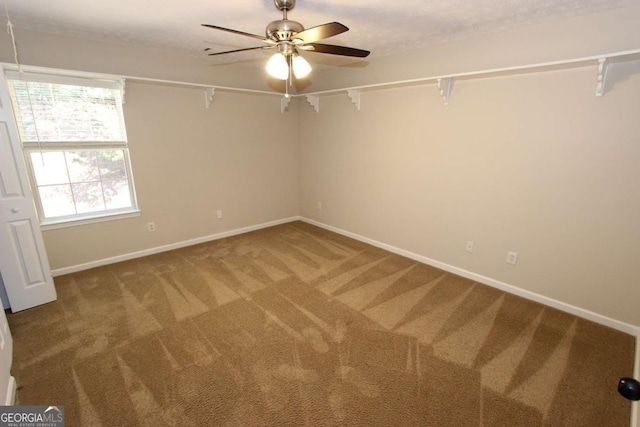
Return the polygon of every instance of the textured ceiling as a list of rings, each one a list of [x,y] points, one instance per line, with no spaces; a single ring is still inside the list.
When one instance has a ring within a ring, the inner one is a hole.
[[[131,44],[205,58],[212,63],[231,63],[262,64],[269,51],[254,51],[207,58],[204,48],[209,46],[214,51],[235,49],[261,45],[260,41],[203,27],[199,24],[206,23],[262,35],[267,23],[281,18],[281,13],[274,8],[273,0],[194,0],[166,2],[153,0],[3,0],[7,6],[14,28],[89,39]],[[351,46],[372,51],[368,60],[429,45],[530,24],[636,4],[638,0],[408,0],[398,2],[384,0],[298,0],[294,10],[289,13],[289,19],[299,21],[307,28],[336,20],[349,27],[350,31],[322,42]],[[354,60],[315,53],[306,53],[307,60],[318,65],[340,65],[343,60]],[[1,13],[6,23],[4,8]]]

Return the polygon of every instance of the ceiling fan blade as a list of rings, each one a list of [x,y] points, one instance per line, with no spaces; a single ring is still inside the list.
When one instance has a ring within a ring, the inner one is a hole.
[[[310,43],[305,45],[304,46],[305,50],[312,52],[330,54],[363,58],[368,56],[370,53],[370,51],[348,47],[316,43]],[[310,46],[313,49],[306,49]]]
[[[271,40],[271,39],[264,36],[257,35],[244,32],[217,26],[208,24],[201,24],[202,26],[210,28],[224,31],[253,38],[261,40],[270,44],[275,44],[275,41]]]
[[[292,37],[294,40],[299,39],[304,43],[311,43],[320,40],[328,38],[340,34],[349,30],[346,26],[337,22],[333,22],[309,28],[296,34]]]
[[[275,47],[275,45],[273,46],[262,46],[246,48],[239,49],[227,51],[210,53],[207,55],[212,56],[245,51],[254,50],[258,50],[271,49]],[[211,50],[211,48],[206,48],[205,51],[207,51]]]

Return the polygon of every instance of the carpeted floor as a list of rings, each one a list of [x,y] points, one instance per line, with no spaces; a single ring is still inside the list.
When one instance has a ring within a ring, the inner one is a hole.
[[[65,405],[66,426],[248,426],[259,425],[300,426],[629,426],[630,403],[616,393],[617,379],[633,374],[634,337],[453,275],[301,222],[295,222],[242,235],[56,278],[59,301],[8,316],[14,340],[14,374],[18,382],[19,404]]]

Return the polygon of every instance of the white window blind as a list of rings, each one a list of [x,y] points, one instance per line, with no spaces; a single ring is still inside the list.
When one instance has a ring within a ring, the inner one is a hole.
[[[43,224],[48,224],[89,219],[137,211],[122,105],[122,82],[69,77],[65,76],[10,73],[6,73],[14,112],[31,175],[32,184],[36,191],[37,206]]]
[[[14,106],[14,111],[23,144],[36,143],[77,142],[106,142],[126,144],[126,137],[122,109],[121,83],[53,76],[11,73],[9,77],[9,86]]]

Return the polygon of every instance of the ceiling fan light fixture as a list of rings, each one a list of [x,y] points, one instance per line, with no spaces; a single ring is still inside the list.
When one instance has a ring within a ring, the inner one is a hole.
[[[312,70],[310,64],[301,56],[297,54],[293,56],[292,66],[295,77],[299,79],[306,77]]]
[[[286,58],[285,59],[284,55],[278,52],[273,55],[269,60],[266,66],[267,72],[273,77],[280,80],[287,80],[289,75],[289,69]]]
[[[269,58],[265,68],[270,77],[288,82],[285,87],[293,86],[293,78],[300,79],[307,77],[312,70],[310,64],[298,54],[298,50],[310,51],[318,53],[363,58],[369,55],[369,51],[342,46],[319,43],[317,41],[336,36],[350,30],[346,26],[337,22],[332,22],[305,29],[301,23],[288,19],[287,12],[294,8],[296,0],[273,0],[276,8],[282,12],[282,19],[272,21],[267,25],[264,36],[208,24],[202,26],[260,40],[268,45],[208,53],[211,56],[246,51],[269,49],[277,48],[277,52]],[[287,88],[284,96],[289,96]],[[210,52],[210,47],[204,50]]]

